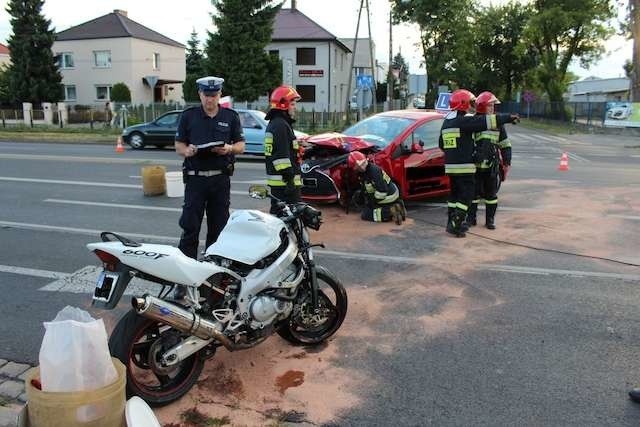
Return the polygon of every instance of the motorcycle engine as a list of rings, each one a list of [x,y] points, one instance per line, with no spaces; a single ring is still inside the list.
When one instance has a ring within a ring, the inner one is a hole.
[[[252,319],[256,322],[263,323],[271,323],[279,315],[285,313],[288,315],[292,308],[292,303],[263,295],[253,298],[249,306]]]

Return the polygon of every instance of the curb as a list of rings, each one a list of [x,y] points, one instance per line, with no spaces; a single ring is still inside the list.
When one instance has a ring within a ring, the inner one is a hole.
[[[0,427],[16,427],[18,424],[18,416],[26,404],[27,399],[25,389],[24,381],[27,371],[33,367],[30,365],[0,359]]]

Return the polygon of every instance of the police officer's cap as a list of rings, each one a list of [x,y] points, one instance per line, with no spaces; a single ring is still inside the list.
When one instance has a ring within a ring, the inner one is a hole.
[[[205,94],[209,95],[218,93],[222,89],[222,85],[224,81],[223,78],[211,76],[206,76],[208,77],[203,77],[196,80],[196,83],[199,91],[203,92]]]

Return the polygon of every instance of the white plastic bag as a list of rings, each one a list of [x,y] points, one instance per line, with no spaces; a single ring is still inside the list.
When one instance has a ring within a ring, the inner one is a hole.
[[[94,320],[89,313],[78,308],[67,306],[59,312],[54,320],[50,322],[44,322],[45,332],[39,355],[41,382],[43,391],[54,392],[65,392],[94,390],[108,385],[116,381],[118,377],[109,352],[106,330],[102,319]]]

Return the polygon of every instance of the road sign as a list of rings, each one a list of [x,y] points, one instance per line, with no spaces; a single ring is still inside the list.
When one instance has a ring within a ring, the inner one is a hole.
[[[145,76],[144,78],[149,86],[153,89],[156,85],[159,79],[159,77],[157,76]]]
[[[356,76],[356,85],[359,89],[360,88],[366,87],[371,88],[373,87],[373,76],[371,75],[367,75],[361,74]]]
[[[435,108],[438,111],[450,111],[449,105],[449,101],[451,94],[452,93],[439,93]]]

